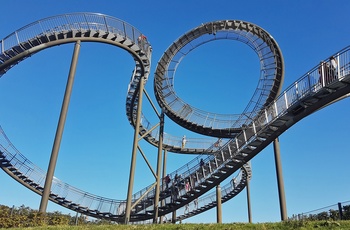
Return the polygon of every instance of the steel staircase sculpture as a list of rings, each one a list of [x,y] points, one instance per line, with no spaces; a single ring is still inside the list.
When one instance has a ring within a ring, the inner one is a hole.
[[[148,77],[150,65],[151,49],[150,45],[143,35],[133,27],[122,21],[105,15],[84,13],[78,14],[61,15],[44,19],[28,25],[16,31],[2,40],[0,44],[1,49],[0,58],[0,75],[4,74],[13,67],[20,62],[43,49],[62,44],[74,42],[78,40],[85,42],[102,42],[114,45],[127,50],[134,57],[136,65],[132,78],[128,88],[127,103],[127,108],[128,114],[132,114],[132,109],[137,100],[137,85],[139,84],[140,76]],[[116,220],[123,217],[121,206],[126,202],[122,200],[115,200],[102,197],[87,193],[71,186],[54,178],[50,200],[72,210],[91,216],[99,218],[112,218]],[[43,182],[45,179],[45,172],[32,163],[16,149],[8,139],[1,129],[2,139],[0,159],[2,169],[19,182],[33,191],[41,195],[43,191]],[[207,142],[205,146],[213,145],[213,142]],[[142,126],[141,133],[147,130]],[[153,136],[150,140],[157,140]]]
[[[175,199],[171,198],[171,191],[176,184],[169,183],[169,188],[161,190],[160,199],[165,205],[159,205],[159,215],[164,216],[173,211],[183,208],[225,180],[238,170],[242,170],[237,189],[230,189],[221,196],[224,202],[240,192],[251,175],[251,170],[248,162],[282,133],[303,118],[331,103],[348,96],[350,92],[350,48],[347,47],[334,55],[338,62],[336,74],[332,74],[323,64],[316,66],[281,93],[279,93],[283,80],[283,58],[277,45],[267,32],[251,23],[225,20],[203,24],[187,33],[170,46],[158,63],[154,82],[155,94],[160,106],[172,120],[192,131],[216,137],[226,138],[222,145],[216,146],[216,139],[208,139],[202,142],[201,147],[192,147],[190,141],[185,149],[181,147],[181,138],[164,137],[164,148],[170,151],[181,153],[207,154],[199,155],[191,161],[171,174],[173,179],[177,173],[192,184],[192,190],[186,192],[181,188],[181,195]],[[257,91],[242,114],[220,119],[216,115],[195,109],[177,97],[172,89],[172,78],[181,57],[176,54],[180,51],[186,54],[192,50],[188,44],[196,47],[211,40],[227,38],[245,42],[254,49],[262,60],[262,74]],[[0,42],[0,75],[4,74],[21,61],[42,50],[56,45],[74,42],[79,40],[83,42],[101,42],[120,47],[130,53],[135,61],[135,66],[128,89],[126,104],[126,111],[130,124],[135,125],[138,96],[142,92],[138,92],[141,76],[147,79],[150,72],[151,46],[142,33],[123,21],[101,14],[78,13],[56,16],[35,22],[11,34]],[[123,222],[125,215],[125,200],[110,199],[85,192],[54,178],[49,199],[62,206],[89,216]],[[12,144],[1,129],[0,142],[0,161],[2,169],[21,184],[41,195],[46,174],[21,154]],[[130,221],[135,222],[153,218],[155,189],[151,185],[133,195],[132,201],[142,198],[132,211]],[[149,130],[152,126],[144,116],[140,125],[140,133],[147,141],[156,146],[158,145],[157,129]],[[205,211],[213,206],[214,202],[203,198],[202,206],[186,216],[178,215],[177,220]],[[200,165],[200,159],[204,159],[204,165]]]

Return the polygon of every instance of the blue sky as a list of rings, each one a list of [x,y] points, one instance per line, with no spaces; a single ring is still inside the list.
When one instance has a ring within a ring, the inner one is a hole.
[[[350,9],[350,2],[346,0],[328,1],[323,0],[265,1],[251,0],[243,1],[147,1],[109,1],[105,0],[65,1],[25,1],[13,0],[2,3],[2,12],[0,16],[0,38],[4,38],[14,31],[36,20],[60,14],[76,12],[93,12],[106,14],[123,20],[134,26],[147,36],[153,48],[151,75],[146,89],[153,99],[153,74],[157,63],[163,53],[174,40],[202,23],[225,19],[236,19],[254,23],[268,31],[275,39],[281,48],[285,63],[284,89],[321,61],[350,44],[350,39],[348,14]],[[134,66],[133,60],[127,52],[107,45],[83,43],[81,49],[74,87],[55,174],[60,179],[76,187],[94,194],[116,199],[125,199],[126,195],[133,137],[133,129],[128,122],[125,113],[125,100],[128,83]],[[350,200],[350,185],[346,179],[349,174],[348,119],[350,115],[349,99],[344,99],[303,119],[280,136],[280,145],[288,216]],[[74,46],[70,44],[47,49],[20,63],[1,78],[0,89],[0,123],[10,139],[20,152],[46,171],[50,155],[72,54]],[[192,105],[203,110],[220,113],[239,113],[245,108],[257,84],[259,75],[255,73],[259,62],[250,48],[236,42],[220,41],[197,49],[182,62],[176,75],[175,88],[179,96]],[[280,220],[277,186],[272,144],[252,159],[253,176],[250,185],[252,216],[253,222],[272,222]],[[22,186],[0,171],[0,204],[19,206],[23,204],[35,209],[39,208],[40,197]],[[248,222],[245,191],[223,205],[223,222]],[[134,193],[153,182],[152,175],[138,154]],[[169,153],[167,169],[171,172],[189,161],[193,157]],[[214,209],[185,221],[207,223],[216,222],[216,214]],[[190,137],[191,133],[178,127],[166,118],[165,132],[181,136],[185,134]],[[155,163],[157,150],[142,141],[142,147],[151,161]],[[72,212],[49,202],[48,211],[58,210],[68,214]],[[151,108],[145,101],[144,110]]]

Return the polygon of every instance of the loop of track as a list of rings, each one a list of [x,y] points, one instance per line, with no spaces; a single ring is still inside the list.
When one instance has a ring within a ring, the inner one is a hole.
[[[226,138],[232,138],[238,133],[242,131],[242,125],[246,125],[250,123],[252,118],[256,116],[262,108],[272,102],[279,93],[282,86],[284,75],[284,66],[282,54],[277,43],[270,34],[258,26],[248,22],[236,20],[223,20],[203,24],[189,31],[179,38],[166,50],[158,63],[154,80],[154,89],[157,100],[165,113],[175,122],[189,130],[205,135]],[[258,55],[260,63],[260,71],[261,75],[255,91],[250,101],[242,113],[236,115],[230,114],[226,115],[207,112],[196,108],[188,104],[177,96],[173,87],[176,70],[185,56],[196,48],[209,42],[223,39],[237,41],[241,42],[249,46]]]

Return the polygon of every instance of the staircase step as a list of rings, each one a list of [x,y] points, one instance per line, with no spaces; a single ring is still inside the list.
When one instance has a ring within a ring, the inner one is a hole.
[[[49,40],[46,34],[44,34],[40,36],[39,35],[38,39],[41,43],[45,43],[49,42]]]
[[[25,50],[21,45],[17,45],[12,48],[16,51],[14,52],[17,52],[18,54],[24,52]]]
[[[11,58],[6,55],[7,54],[1,53],[0,55],[0,59],[3,63],[4,62],[10,59]]]
[[[17,54],[14,50],[10,49],[4,52],[7,56],[12,58],[16,56]]]
[[[7,168],[12,172],[16,172],[17,170],[17,168],[16,168],[11,165],[12,166]]]
[[[54,41],[58,40],[58,38],[56,33],[51,33],[53,34],[48,34],[47,37],[49,41]]]
[[[41,42],[37,39],[39,38],[32,38],[34,39],[30,39],[29,42],[32,46],[37,46],[41,44]]]
[[[30,185],[32,185],[33,181],[31,179],[27,178],[23,180],[25,182],[29,184]]]
[[[12,166],[13,165],[9,162],[1,162],[1,167],[6,167],[7,168]]]

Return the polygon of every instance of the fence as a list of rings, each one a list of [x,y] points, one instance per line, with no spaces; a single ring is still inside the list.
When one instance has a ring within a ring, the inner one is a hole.
[[[330,220],[328,219],[335,220],[350,220],[350,201],[345,201],[347,202],[339,202],[335,204],[317,209],[303,213],[299,214],[294,214],[288,219],[291,220],[296,220],[300,221],[305,220]]]

